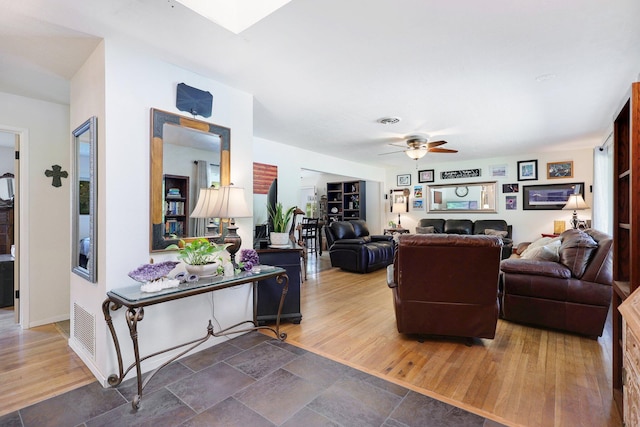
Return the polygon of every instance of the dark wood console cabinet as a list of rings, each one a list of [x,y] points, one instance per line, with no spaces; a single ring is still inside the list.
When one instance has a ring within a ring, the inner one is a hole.
[[[281,267],[285,269],[289,280],[288,292],[286,296],[280,317],[281,320],[288,320],[296,324],[300,323],[302,316],[300,312],[300,289],[301,267],[301,251],[304,249],[296,245],[289,248],[278,248],[256,249],[258,253],[261,264]],[[258,295],[257,310],[257,320],[260,325],[276,320],[280,301],[282,286],[276,282],[276,278],[271,278],[260,282],[257,288]]]
[[[10,250],[13,243],[13,237],[14,211],[13,206],[7,207],[0,207],[0,254],[10,254]]]

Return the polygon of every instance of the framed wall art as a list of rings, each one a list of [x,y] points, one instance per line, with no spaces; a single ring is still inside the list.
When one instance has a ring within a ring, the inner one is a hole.
[[[517,161],[518,177],[518,181],[538,180],[538,160],[528,160],[526,161]]]
[[[570,195],[575,194],[581,194],[584,198],[584,183],[568,183],[564,184],[557,184],[537,185],[523,186],[523,210],[561,210],[566,203]]]
[[[505,193],[518,193],[519,191],[519,184],[517,183],[512,183],[510,184],[503,184],[502,187],[502,192]]]
[[[421,183],[427,183],[434,182],[434,172],[433,168],[428,170],[422,170],[418,172],[418,182]]]
[[[547,179],[569,178],[573,178],[574,174],[573,169],[573,161],[564,161],[562,162],[551,162],[547,163]]]
[[[490,177],[507,177],[507,166],[506,164],[503,164],[499,165],[493,165],[489,166],[489,173]]]
[[[397,175],[397,186],[410,186],[411,184],[411,174],[400,174],[402,175]]]

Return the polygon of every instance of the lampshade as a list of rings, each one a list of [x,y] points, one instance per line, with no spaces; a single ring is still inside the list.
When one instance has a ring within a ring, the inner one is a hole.
[[[199,193],[196,205],[190,216],[193,218],[211,218],[215,217],[214,212],[215,205],[217,201],[218,195],[219,190],[215,188],[200,188]]]
[[[578,194],[571,194],[565,205],[562,209],[565,210],[580,210],[589,209],[589,207],[583,199],[582,195]]]
[[[223,186],[218,190],[218,194],[213,208],[211,217],[224,218],[228,218],[251,217],[252,215],[245,201],[244,188],[232,186]]]
[[[407,202],[406,202],[403,197],[402,202],[403,203],[397,203],[397,202],[393,204],[393,212],[396,213],[406,213],[407,211]]]
[[[426,148],[422,147],[420,148],[410,149],[405,151],[406,155],[412,159],[417,160],[423,157],[427,154],[428,150]]]

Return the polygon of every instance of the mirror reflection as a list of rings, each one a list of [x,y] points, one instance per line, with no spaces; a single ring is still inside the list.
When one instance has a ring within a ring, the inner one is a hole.
[[[97,282],[96,239],[97,235],[96,222],[97,189],[96,180],[96,118],[92,117],[73,131],[75,163],[74,168],[74,188],[73,227],[74,237],[73,272],[93,283]]]
[[[497,183],[495,182],[482,182],[455,184],[433,185],[428,186],[428,212],[497,212]]]
[[[6,173],[0,177],[0,204],[5,205],[12,205],[14,197],[14,175],[10,173]]]
[[[151,174],[151,251],[161,250],[183,238],[200,237],[212,235],[218,230],[219,222],[213,218],[191,218],[190,215],[197,203],[200,189],[212,186],[229,185],[229,129],[197,120],[158,110],[152,109]]]

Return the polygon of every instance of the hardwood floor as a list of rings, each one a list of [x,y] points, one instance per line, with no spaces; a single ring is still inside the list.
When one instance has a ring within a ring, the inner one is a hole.
[[[0,401],[0,416],[95,381],[92,373],[68,346],[65,331],[55,324],[46,325],[23,331],[13,323],[13,309],[1,308],[0,313],[0,387],[2,397]]]
[[[308,275],[301,287],[303,321],[298,325],[286,323],[282,326],[288,334],[288,342],[486,417],[510,425],[539,426],[618,426],[623,425],[611,399],[611,325],[608,321],[604,336],[596,340],[499,321],[495,340],[477,340],[471,348],[460,341],[440,339],[421,342],[397,333],[390,289],[386,285],[385,270],[363,275],[327,268],[328,253],[320,257],[309,256]],[[0,312],[0,386],[3,391],[0,407],[1,415],[93,381],[94,377],[68,347],[66,339],[53,324],[26,331],[4,326]]]

